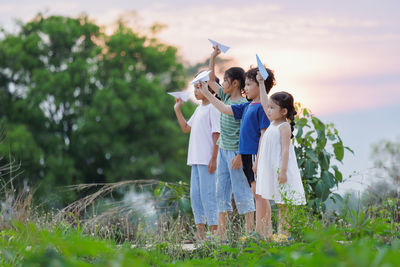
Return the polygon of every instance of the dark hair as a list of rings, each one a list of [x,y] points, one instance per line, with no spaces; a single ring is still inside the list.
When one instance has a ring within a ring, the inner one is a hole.
[[[231,83],[232,82],[236,79],[239,83],[240,90],[244,89],[245,85],[245,77],[244,75],[245,73],[243,69],[239,67],[232,67],[225,71],[225,76],[230,79]]]
[[[294,105],[294,100],[293,96],[289,93],[285,92],[278,92],[273,94],[270,98],[281,108],[285,108],[287,109],[287,113],[286,118],[290,119],[291,133],[292,131],[291,138],[295,137],[293,136],[294,124],[295,126],[294,118],[297,113],[295,108]]]
[[[264,82],[267,94],[268,94],[273,86],[276,85],[276,81],[275,79],[274,72],[270,69],[266,67],[266,70],[268,74],[268,77]],[[253,81],[255,81],[259,86],[259,84],[256,78],[257,74],[258,70],[259,71],[258,67],[256,68],[254,68],[250,67],[250,68],[245,74],[245,78],[247,78]]]

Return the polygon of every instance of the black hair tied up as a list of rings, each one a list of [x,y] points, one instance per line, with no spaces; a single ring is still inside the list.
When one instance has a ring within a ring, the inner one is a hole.
[[[232,67],[225,71],[225,76],[227,76],[230,80],[232,82],[236,79],[239,83],[240,90],[244,89],[245,85],[245,77],[244,75],[245,73],[243,69],[239,67]]]
[[[291,137],[292,139],[294,136],[293,134],[295,123],[294,119],[297,114],[297,112],[294,105],[294,101],[293,97],[290,93],[284,92],[277,92],[272,95],[271,98],[276,104],[282,108],[286,108],[287,110],[287,114],[286,118],[290,120],[291,132],[292,132]]]

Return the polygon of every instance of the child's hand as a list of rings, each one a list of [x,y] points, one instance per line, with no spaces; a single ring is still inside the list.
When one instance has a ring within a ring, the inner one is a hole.
[[[264,82],[264,78],[262,76],[259,72],[258,70],[257,73],[256,78],[259,83],[263,83]]]
[[[183,104],[183,100],[181,98],[177,98],[176,101],[175,106],[174,104],[174,108],[175,110],[180,109]]]
[[[210,174],[213,174],[215,172],[217,165],[216,159],[211,159],[208,165],[208,170]]]
[[[208,84],[205,82],[201,81],[200,84],[200,89],[203,94],[207,92],[208,90]]]
[[[283,184],[287,183],[287,176],[286,172],[281,172],[278,176],[278,180],[279,184]]]
[[[232,159],[232,169],[240,169],[242,165],[242,161],[241,156],[242,155],[238,154]]]
[[[221,52],[221,51],[218,46],[217,44],[215,47],[213,46],[214,51],[212,52],[211,57],[215,59]]]

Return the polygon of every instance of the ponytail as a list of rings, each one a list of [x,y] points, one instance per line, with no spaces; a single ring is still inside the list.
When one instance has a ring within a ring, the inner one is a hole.
[[[295,123],[296,125],[295,121],[294,117],[296,117],[294,116],[298,114],[297,113],[295,109],[294,109],[290,112],[288,112],[288,116],[286,117],[290,120],[291,132],[291,140],[294,136],[293,134]]]
[[[295,117],[297,114],[296,110],[294,106],[294,101],[293,97],[290,93],[284,92],[277,92],[272,95],[271,98],[274,102],[282,108],[283,108],[287,109],[287,113],[286,118],[290,120],[291,132],[291,140],[294,136],[293,134],[295,123]]]

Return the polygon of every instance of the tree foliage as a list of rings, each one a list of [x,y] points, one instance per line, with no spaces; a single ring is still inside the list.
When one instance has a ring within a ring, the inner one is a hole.
[[[40,14],[26,24],[21,23],[18,33],[4,33],[0,43],[0,119],[8,134],[5,142],[0,145],[1,155],[12,155],[21,161],[26,175],[32,183],[41,185],[43,192],[49,192],[56,186],[94,182],[112,182],[127,179],[137,179],[156,178],[166,180],[189,179],[189,170],[185,165],[187,137],[182,135],[177,127],[172,107],[174,100],[165,93],[185,86],[185,70],[178,57],[176,48],[162,43],[155,38],[138,33],[121,22],[112,34],[105,34],[101,28],[86,17],[73,18],[58,16],[44,17]],[[193,112],[194,106],[187,105],[186,112]]]
[[[380,175],[384,174],[390,178],[396,187],[400,187],[400,137],[398,137],[397,140],[382,140],[372,146],[372,158],[374,162],[374,166],[379,170]],[[381,178],[386,178],[385,176]]]

